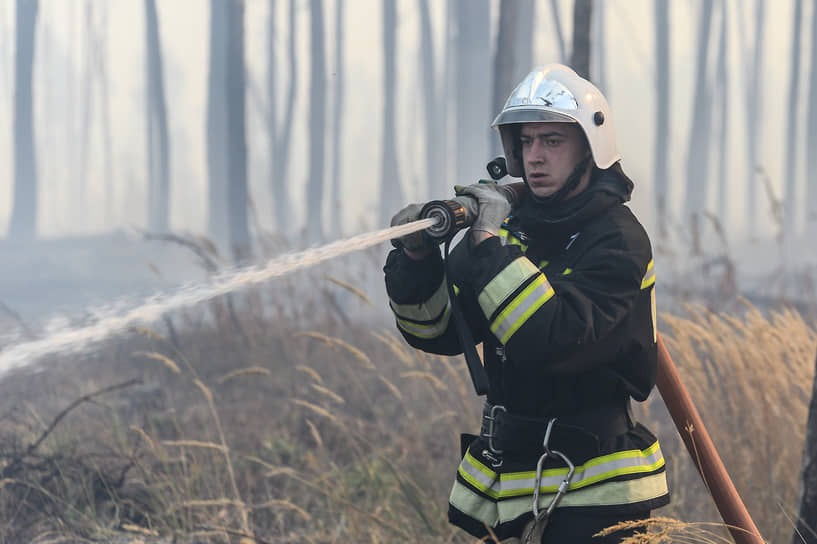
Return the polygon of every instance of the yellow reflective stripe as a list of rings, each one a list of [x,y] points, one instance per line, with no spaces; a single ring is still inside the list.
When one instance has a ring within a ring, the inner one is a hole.
[[[390,300],[390,307],[398,319],[429,322],[427,321],[437,320],[448,304],[448,296],[445,277],[438,288],[430,298],[421,304],[397,304]]]
[[[568,490],[577,490],[621,475],[654,472],[664,466],[665,462],[658,441],[644,450],[628,450],[594,458],[577,467]],[[469,454],[462,461],[458,470],[459,474],[476,489],[492,498],[505,498],[533,494],[535,483],[535,471],[496,474],[478,460]],[[568,471],[567,467],[544,470],[542,474],[540,492],[545,493],[555,493]]]
[[[478,297],[478,302],[487,319],[522,285],[534,275],[539,274],[538,268],[526,257],[519,257],[504,268],[487,284]]]
[[[541,260],[539,264],[539,269],[544,268],[548,266],[549,262],[548,260]]]
[[[528,246],[506,229],[501,227],[498,232],[498,235],[505,239],[510,244],[519,246],[524,253],[526,251]]]
[[[556,507],[597,506],[606,506],[637,503],[665,496],[668,492],[666,474],[664,472],[625,481],[607,482],[588,488],[567,492]],[[480,495],[459,482],[455,481],[449,499],[450,504],[465,514],[492,527],[515,520],[531,511],[531,497],[519,497],[498,501]],[[547,509],[553,497],[552,493],[539,496],[539,508]]]
[[[397,316],[396,320],[399,328],[407,333],[422,339],[431,339],[442,335],[447,328],[450,316],[450,308],[446,307],[444,312],[438,321],[433,323],[422,324],[402,319]]]
[[[647,288],[651,286],[655,283],[656,277],[655,275],[654,260],[651,260],[648,265],[647,270],[642,280],[641,287],[642,290]]]
[[[570,275],[573,271],[573,269],[568,267],[567,269],[566,267],[562,273],[562,275]]]
[[[491,330],[502,344],[506,344],[510,338],[529,318],[536,310],[554,296],[554,290],[543,273],[532,282],[500,312],[491,325]]]

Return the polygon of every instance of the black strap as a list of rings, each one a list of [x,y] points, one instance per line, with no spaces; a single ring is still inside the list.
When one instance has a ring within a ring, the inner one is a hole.
[[[490,385],[486,371],[475,347],[475,342],[461,309],[454,289],[448,260],[451,237],[444,244],[444,254],[446,269],[446,282],[454,325],[462,348],[473,384],[477,395],[487,395],[490,390]]]

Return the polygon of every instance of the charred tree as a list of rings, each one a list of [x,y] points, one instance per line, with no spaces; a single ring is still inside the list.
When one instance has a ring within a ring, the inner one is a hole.
[[[517,24],[515,32],[516,37],[515,54],[515,67],[512,85],[517,83],[534,68],[533,62],[534,36],[533,24],[536,17],[536,4],[534,0],[518,0],[514,3],[517,5]],[[492,114],[497,115],[500,111],[496,111]],[[512,89],[509,89],[509,94]]]
[[[227,137],[228,133],[227,120],[227,55],[229,0],[210,0],[210,51],[208,81],[207,127],[208,211],[208,228],[209,236],[215,244],[223,249],[229,244],[227,203],[228,195],[228,146]]]
[[[305,212],[307,236],[311,242],[321,240],[324,235],[323,215],[325,138],[326,112],[326,57],[324,39],[324,27],[323,0],[311,0],[311,68],[309,122],[309,172],[307,182],[306,208]]]
[[[815,360],[815,374],[812,387],[811,400],[809,404],[804,447],[802,459],[801,482],[801,491],[799,503],[799,514],[796,529],[793,534],[792,540],[793,544],[817,544],[817,535],[814,530],[817,526],[817,360]]]
[[[550,0],[551,15],[554,26],[554,35],[559,52],[559,57],[561,63],[567,61],[567,55],[566,42],[564,35],[558,3],[558,0]]]
[[[755,35],[754,48],[751,60],[747,67],[748,77],[746,109],[746,119],[762,119],[763,102],[761,98],[762,89],[760,76],[762,72],[764,59],[763,55],[765,28],[765,0],[756,0],[755,7]],[[746,204],[748,227],[748,232],[752,237],[758,234],[757,222],[758,212],[758,195],[759,187],[757,170],[760,165],[758,158],[758,125],[756,124],[746,129],[746,136],[747,156],[750,162],[747,183]]]
[[[236,262],[242,262],[250,257],[250,240],[248,222],[248,192],[246,159],[247,155],[245,121],[245,87],[244,32],[244,0],[229,0],[227,24],[228,28],[226,79],[226,99],[228,139],[228,223],[230,247]]]
[[[443,189],[440,182],[445,176],[439,173],[444,172],[443,157],[443,130],[445,125],[440,106],[440,95],[438,80],[438,72],[435,60],[435,52],[434,37],[432,31],[429,0],[419,0],[421,41],[419,70],[423,88],[423,101],[425,108],[425,153],[427,178],[426,195],[432,200],[438,193],[438,189]]]
[[[784,240],[789,241],[794,234],[797,211],[797,161],[799,156],[798,151],[798,125],[800,74],[801,29],[802,10],[803,12],[802,0],[796,0],[794,10],[791,57],[791,68],[789,84],[787,129],[786,136],[786,148],[784,198],[784,222],[783,226]]]
[[[288,77],[284,78],[287,84],[287,94],[283,108],[283,118],[279,128],[276,112],[277,106],[275,76],[276,69],[275,58],[277,32],[275,26],[275,0],[271,0],[268,30],[268,64],[267,81],[269,108],[269,151],[270,155],[269,184],[272,197],[276,229],[281,234],[285,234],[290,230],[290,199],[288,178],[290,159],[289,155],[294,113],[294,106],[298,85],[296,38],[296,28],[297,0],[290,0],[287,26],[288,32]]]
[[[712,0],[703,0],[697,42],[698,46],[696,67],[693,122],[690,129],[687,162],[687,180],[685,204],[683,218],[690,227],[692,235],[692,253],[700,254],[700,219],[705,208],[708,183],[711,116],[711,89],[707,67],[713,5]]]
[[[654,174],[656,209],[656,222],[660,237],[665,238],[668,234],[668,216],[669,212],[667,204],[669,183],[668,152],[670,113],[670,43],[669,6],[667,0],[655,0],[654,4],[655,10],[656,73],[656,97],[655,128],[655,151]]]
[[[338,0],[335,7],[335,32],[334,63],[335,67],[333,105],[332,140],[332,159],[330,183],[330,218],[329,222],[332,232],[340,238],[342,231],[341,223],[343,202],[341,197],[342,139],[344,92],[344,70],[343,65],[344,45],[344,34],[343,30],[344,18],[343,0]]]
[[[609,102],[611,98],[610,90],[608,86],[607,75],[607,64],[606,53],[607,49],[606,38],[606,4],[604,0],[593,0],[591,34],[595,38],[592,43],[591,54],[590,73],[593,73],[593,80],[596,86],[602,91]]]
[[[515,60],[515,38],[517,23],[519,17],[518,10],[519,5],[517,0],[501,0],[500,7],[499,27],[494,61],[492,93],[492,112],[499,113],[502,108],[507,97],[515,84],[514,76],[516,71]],[[502,150],[500,139],[494,134],[489,134],[492,151],[492,157],[501,154]]]
[[[716,110],[719,114],[718,127],[719,146],[720,150],[717,163],[718,219],[723,229],[727,229],[729,225],[728,216],[728,189],[729,179],[727,167],[729,163],[729,147],[727,142],[728,136],[729,80],[727,67],[728,49],[728,17],[727,2],[722,2],[721,7],[721,24],[716,71],[718,84],[718,93],[716,105]]]
[[[396,146],[396,67],[395,63],[396,49],[395,36],[396,32],[396,0],[383,0],[383,20],[384,70],[384,102],[382,132],[383,155],[381,165],[380,200],[380,225],[387,225],[392,214],[404,204]]]
[[[573,21],[573,34],[571,59],[570,64],[577,74],[587,79],[590,79],[590,58],[591,42],[590,37],[592,13],[592,0],[575,0],[574,4]]]
[[[817,8],[813,8],[811,26],[811,44],[809,91],[807,119],[808,130],[807,135],[808,162],[807,167],[808,176],[806,186],[806,223],[807,227],[817,226],[817,183],[811,178],[817,170],[817,53],[814,52],[817,47]]]
[[[148,166],[148,227],[152,232],[159,233],[169,232],[170,187],[169,182],[169,143],[167,123],[167,111],[165,99],[160,32],[155,0],[145,0],[146,32],[146,42],[147,46],[146,65],[148,87],[147,97],[147,144]]]
[[[37,175],[33,117],[33,65],[35,53],[35,37],[38,8],[38,0],[17,0],[16,9],[15,95],[14,132],[14,192],[12,213],[8,231],[8,237],[23,240],[32,240],[37,235]]]
[[[456,22],[456,39],[454,55],[454,88],[447,94],[453,97],[456,123],[453,136],[455,160],[454,167],[455,180],[449,180],[449,186],[455,184],[470,184],[485,176],[485,163],[490,159],[485,134],[486,126],[491,120],[492,109],[490,92],[491,84],[491,65],[485,60],[490,58],[490,2],[486,0],[457,0],[451,4],[455,6]]]

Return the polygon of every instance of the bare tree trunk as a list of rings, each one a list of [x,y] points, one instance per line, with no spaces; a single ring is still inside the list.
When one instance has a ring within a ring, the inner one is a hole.
[[[384,103],[382,132],[383,152],[381,167],[380,196],[381,201],[379,225],[387,225],[392,214],[404,204],[404,199],[401,185],[396,146],[395,110],[396,86],[396,68],[395,64],[396,48],[395,38],[396,30],[396,0],[383,0],[383,24],[382,28],[384,49]]]
[[[340,238],[342,234],[342,194],[341,189],[342,177],[341,173],[342,163],[342,133],[344,94],[344,69],[343,62],[344,46],[343,18],[344,11],[343,0],[338,0],[335,7],[335,63],[333,118],[332,160],[330,190],[330,227],[333,233]]]
[[[291,140],[295,107],[295,101],[298,90],[298,83],[296,31],[297,0],[290,0],[289,7],[288,34],[288,59],[289,71],[287,79],[288,87],[286,102],[284,106],[284,119],[281,124],[280,130],[277,131],[275,155],[280,163],[270,176],[277,176],[273,180],[273,192],[281,196],[276,201],[276,222],[279,232],[283,234],[290,230],[290,200],[288,188]]]
[[[655,156],[654,173],[656,208],[656,222],[660,237],[665,238],[668,234],[668,216],[669,212],[667,204],[669,183],[668,152],[670,114],[670,39],[669,8],[667,0],[654,0],[655,14],[656,72]]]
[[[33,114],[33,65],[35,54],[35,37],[38,6],[38,0],[16,0],[16,29],[15,88],[14,139],[14,196],[12,214],[8,231],[8,237],[24,240],[34,239],[37,233],[37,177]]]
[[[606,2],[603,0],[593,0],[591,34],[594,38],[591,50],[591,64],[590,73],[594,74],[593,80],[597,87],[604,93],[608,103],[612,97],[608,86],[606,64],[607,66],[606,53],[607,49],[606,36]]]
[[[800,85],[801,22],[802,16],[802,0],[796,0],[795,4],[793,22],[792,45],[790,61],[791,68],[789,85],[786,147],[784,201],[784,223],[783,228],[784,240],[789,241],[794,234],[797,211],[797,161],[799,156],[797,131],[798,127],[798,114],[799,108],[798,93]]]
[[[97,64],[100,89],[100,97],[101,105],[100,109],[104,166],[104,224],[109,227],[113,220],[113,189],[115,185],[112,152],[112,136],[110,115],[109,75],[107,55],[109,50],[107,37],[108,27],[108,17],[109,3],[102,3],[101,21],[98,30]]]
[[[163,233],[169,231],[169,202],[170,198],[169,181],[169,145],[161,52],[161,41],[155,0],[145,0],[146,26],[148,98],[147,126],[148,176],[148,227],[152,232]]]
[[[491,65],[486,61],[490,56],[490,2],[486,0],[456,0],[457,34],[454,76],[455,87],[447,94],[455,96],[456,127],[454,135],[455,149],[455,181],[449,180],[449,186],[455,184],[470,184],[485,176],[485,165],[490,158],[487,140],[484,136],[492,111],[490,90],[491,80]]]
[[[325,130],[326,120],[326,60],[324,36],[323,0],[311,0],[311,69],[309,123],[309,172],[307,182],[306,213],[305,212],[307,237],[312,242],[322,240],[324,235],[323,209],[324,191]]]
[[[210,52],[208,82],[207,139],[208,189],[208,231],[213,242],[223,249],[229,244],[228,236],[228,216],[226,203],[228,198],[228,159],[227,136],[227,52],[228,28],[227,24],[229,0],[210,0]]]
[[[518,16],[517,8],[519,7],[517,0],[501,0],[500,7],[499,29],[494,60],[492,95],[492,112],[500,112],[508,95],[512,91],[515,84],[514,78],[515,70],[515,38]],[[495,134],[489,133],[489,140],[492,156],[500,155],[502,151],[501,141]]]
[[[817,544],[817,496],[817,360],[815,360],[815,371],[806,427],[806,433],[802,461],[801,477],[802,485],[799,503],[799,518],[792,539],[792,544]]]
[[[698,48],[696,70],[693,125],[690,131],[687,161],[687,182],[684,215],[684,220],[689,222],[692,233],[692,252],[697,254],[701,251],[699,234],[701,213],[705,207],[708,183],[711,115],[711,91],[707,67],[713,5],[712,0],[703,0],[697,44]]]
[[[533,0],[516,0],[517,10],[517,25],[515,31],[516,38],[515,53],[515,67],[512,85],[516,84],[534,68],[533,62],[534,36],[533,25],[536,15],[536,2]],[[499,114],[499,111],[494,111],[494,115]]]
[[[817,8],[812,8],[811,43],[809,93],[807,119],[808,131],[807,135],[808,157],[806,185],[806,227],[817,226],[817,184],[812,177],[817,173],[817,54],[815,50],[817,46]]]
[[[228,206],[230,246],[236,262],[242,262],[250,257],[250,240],[248,222],[248,191],[246,157],[247,156],[245,122],[245,87],[244,34],[244,0],[229,0],[228,19],[227,68],[226,67],[227,83],[228,169],[229,174],[228,189]]]
[[[765,0],[756,0],[755,9],[755,22],[756,28],[754,33],[755,39],[752,60],[748,67],[748,78],[746,107],[747,119],[761,119],[763,105],[761,80],[760,75],[763,70],[764,56],[763,58],[765,27]],[[746,131],[747,135],[746,139],[748,163],[750,167],[748,175],[746,213],[748,224],[748,231],[751,236],[757,235],[758,199],[759,186],[757,169],[761,165],[758,156],[758,144],[759,124],[751,124]]]
[[[591,47],[590,33],[592,13],[592,0],[575,0],[574,7],[573,44],[571,58],[571,66],[577,74],[587,79],[590,79],[590,51]]]
[[[94,78],[93,58],[94,40],[94,22],[93,5],[91,0],[85,0],[85,26],[83,39],[85,60],[84,69],[84,76],[81,82],[82,88],[81,129],[79,168],[77,188],[77,224],[81,227],[87,226],[87,218],[89,175],[89,156],[91,146],[94,104],[93,82]]]
[[[562,28],[560,13],[558,4],[558,0],[550,0],[551,15],[553,20],[555,37],[559,52],[559,58],[560,62],[565,62],[567,59],[566,41],[564,37],[563,26]]]
[[[445,121],[442,117],[440,105],[440,94],[438,90],[438,72],[434,56],[435,50],[431,22],[429,0],[419,0],[421,40],[419,71],[422,82],[425,113],[426,194],[429,199],[434,199],[441,184],[440,180],[445,178],[445,172],[442,158],[444,141],[442,137],[442,129]]]
[[[727,65],[728,51],[728,13],[727,2],[722,2],[721,7],[721,28],[718,49],[718,55],[716,72],[719,85],[716,110],[719,112],[718,131],[720,153],[717,160],[718,208],[718,220],[725,231],[729,228],[728,211],[728,190],[729,178],[728,171],[729,155],[728,134],[729,82]]]

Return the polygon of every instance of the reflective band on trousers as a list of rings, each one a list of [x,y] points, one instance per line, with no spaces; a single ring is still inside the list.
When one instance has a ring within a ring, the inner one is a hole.
[[[631,480],[606,482],[590,487],[566,493],[561,500],[558,507],[595,506],[609,506],[636,503],[665,496],[668,492],[665,471]],[[519,497],[498,501],[480,495],[456,480],[452,489],[449,500],[450,504],[465,514],[492,527],[511,521],[531,512],[531,496]],[[552,494],[540,495],[539,508],[546,508],[553,498]]]
[[[622,475],[652,472],[665,465],[658,441],[645,450],[628,450],[594,458],[575,468],[575,472],[568,489],[570,491]],[[533,494],[536,475],[534,471],[498,474],[487,467],[468,452],[459,467],[459,474],[478,491],[496,499]],[[540,493],[555,493],[568,471],[567,467],[542,471]]]
[[[651,260],[648,265],[647,270],[641,284],[641,289],[645,289],[649,287],[655,283],[656,278],[655,273],[654,262],[655,261]]]
[[[554,290],[544,275],[540,274],[537,278],[509,303],[491,324],[491,330],[502,344],[506,344],[511,337],[530,317],[536,310],[554,296]]]
[[[538,268],[526,257],[520,257],[509,264],[488,283],[478,296],[478,302],[487,319],[520,287],[533,276],[540,273]]]

